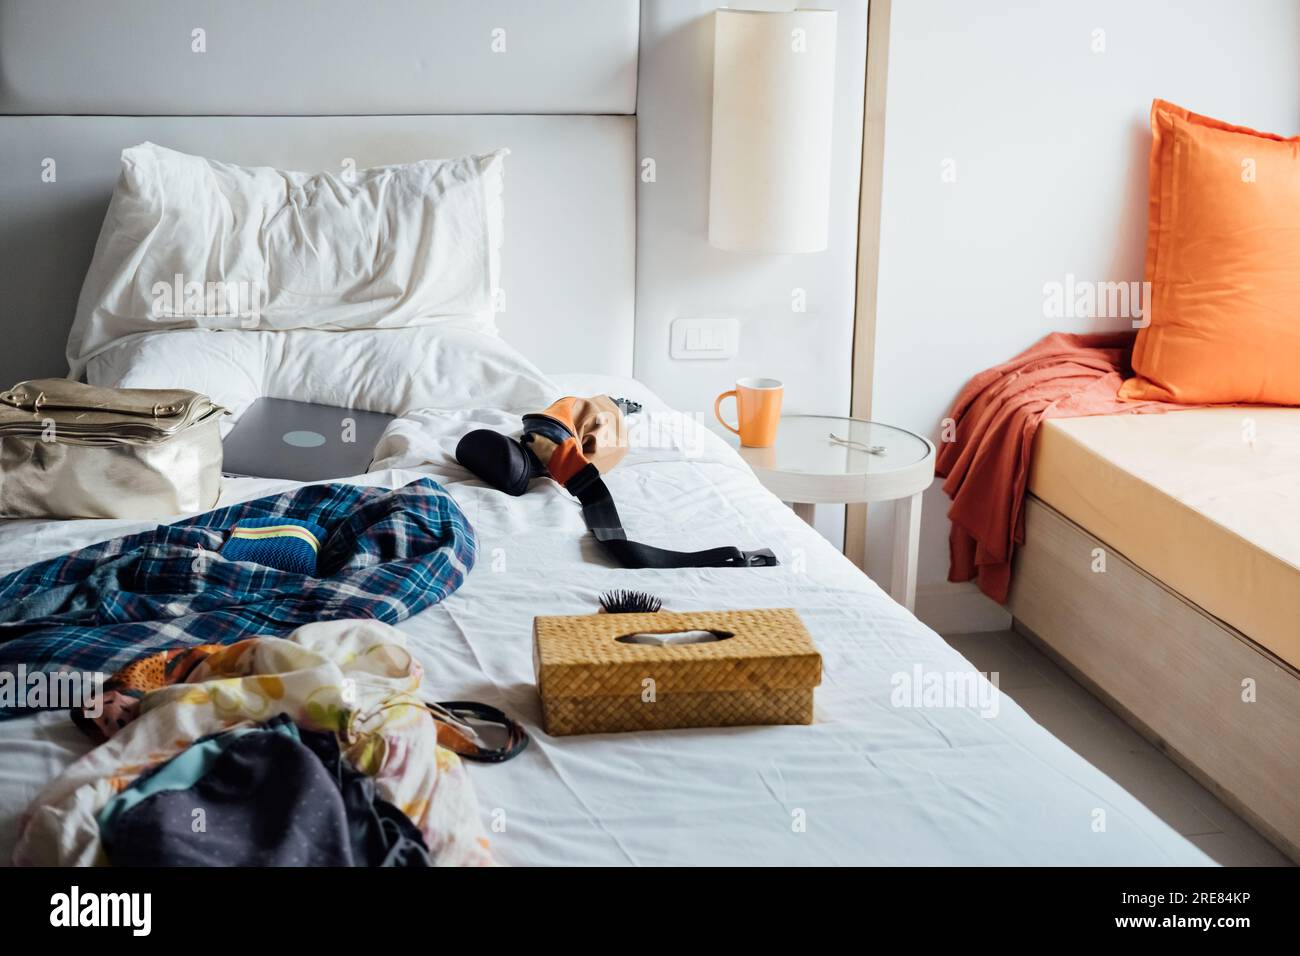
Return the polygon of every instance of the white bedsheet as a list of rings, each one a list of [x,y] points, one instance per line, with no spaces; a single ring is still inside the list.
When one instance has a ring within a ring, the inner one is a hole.
[[[499,706],[525,722],[533,738],[526,752],[508,764],[476,766],[471,772],[499,859],[506,864],[1209,864],[1207,857],[999,694],[993,718],[973,707],[902,707],[891,704],[895,674],[969,672],[972,666],[885,594],[760,485],[728,446],[704,430],[657,418],[647,425],[677,448],[637,448],[607,479],[632,537],[681,550],[728,544],[772,547],[783,563],[776,569],[629,571],[610,566],[585,531],[577,504],[558,487],[542,482],[518,499],[479,486],[451,458],[456,441],[469,426],[515,427],[515,415],[483,410],[418,413],[396,422],[380,449],[390,457],[364,481],[394,486],[430,472],[446,484],[473,521],[481,544],[478,563],[458,594],[401,625],[427,669],[427,692],[435,699],[476,699]],[[824,675],[812,726],[710,729],[551,738],[542,733],[531,659],[531,620],[535,615],[594,612],[600,591],[629,586],[659,594],[668,610],[795,606],[824,655]],[[10,857],[19,813],[42,785],[88,747],[63,713],[0,722],[0,860]],[[140,529],[140,522],[60,522],[0,524],[0,573],[85,544]],[[557,382],[569,393],[607,392],[656,402],[635,383],[568,375]],[[290,487],[288,482],[230,480],[222,504]]]

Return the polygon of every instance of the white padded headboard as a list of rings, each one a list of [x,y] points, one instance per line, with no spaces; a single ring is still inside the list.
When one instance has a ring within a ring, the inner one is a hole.
[[[632,374],[635,271],[635,91],[639,5],[635,0],[285,0],[270,4],[255,0],[121,0],[110,5],[71,0],[0,0],[0,335],[0,384],[67,371],[63,346],[117,172],[120,149],[147,139],[180,150],[240,164],[307,170],[359,167],[510,147],[506,168],[506,236],[502,256],[502,334],[547,371],[580,370]]]

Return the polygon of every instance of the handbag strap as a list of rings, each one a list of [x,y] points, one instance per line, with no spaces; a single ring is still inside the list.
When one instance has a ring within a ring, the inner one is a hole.
[[[593,464],[586,464],[564,487],[581,502],[585,523],[605,552],[623,567],[633,569],[740,567],[768,567],[780,564],[773,552],[767,548],[747,552],[733,546],[724,546],[693,552],[680,552],[648,545],[628,539],[613,499],[598,470]]]
[[[438,743],[471,762],[500,763],[513,758],[526,748],[529,738],[522,725],[495,707],[475,701],[446,701],[442,702],[426,702],[426,706],[438,725]],[[497,725],[506,730],[506,742],[499,748],[485,747],[477,732],[466,722],[470,720]]]
[[[35,414],[44,410],[80,413],[92,413],[152,419],[178,416],[186,412],[196,401],[208,401],[205,396],[187,390],[167,389],[123,389],[92,386],[64,379],[42,379],[20,383],[0,393],[0,403]]]

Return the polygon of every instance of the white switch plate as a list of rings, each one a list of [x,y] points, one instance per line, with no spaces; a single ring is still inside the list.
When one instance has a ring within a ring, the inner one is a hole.
[[[695,318],[679,318],[673,321],[670,330],[670,354],[672,358],[682,360],[726,359],[735,357],[738,351],[739,331],[739,320],[734,317],[699,317]]]

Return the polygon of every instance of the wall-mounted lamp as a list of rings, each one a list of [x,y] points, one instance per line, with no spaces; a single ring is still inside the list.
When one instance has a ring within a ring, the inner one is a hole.
[[[715,12],[715,30],[709,244],[733,252],[776,254],[818,252],[827,247],[837,13],[821,9],[778,13],[723,9]]]

